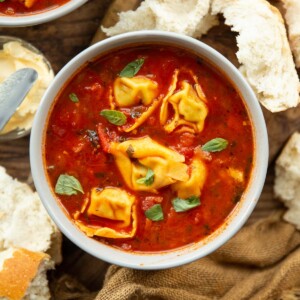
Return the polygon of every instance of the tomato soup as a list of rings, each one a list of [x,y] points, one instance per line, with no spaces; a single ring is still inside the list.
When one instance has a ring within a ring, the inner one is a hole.
[[[247,109],[237,90],[221,72],[204,60],[183,49],[157,45],[140,46],[123,48],[102,56],[86,65],[76,73],[60,92],[50,112],[45,133],[44,160],[49,182],[57,199],[73,222],[88,236],[101,242],[128,251],[154,252],[173,249],[197,242],[211,234],[222,225],[241,200],[250,180],[254,153],[253,130]]]
[[[56,8],[70,1],[71,0],[5,0],[0,3],[0,17],[1,15],[12,16],[20,16],[34,14],[44,12],[44,11]]]

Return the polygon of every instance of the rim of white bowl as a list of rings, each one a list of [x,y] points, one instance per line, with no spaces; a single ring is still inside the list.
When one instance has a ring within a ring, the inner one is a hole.
[[[70,61],[57,75],[45,94],[34,120],[30,142],[30,160],[33,179],[37,190],[46,209],[51,217],[60,229],[73,243],[93,256],[113,264],[136,269],[151,270],[164,269],[179,266],[201,258],[213,252],[231,238],[244,224],[253,210],[260,196],[265,180],[268,163],[268,139],[265,121],[259,104],[254,93],[239,71],[224,57],[215,50],[203,43],[190,37],[178,34],[159,31],[140,31],[127,33],[110,38],[96,44],[82,52]],[[162,252],[150,253],[127,252],[112,247],[88,237],[78,229],[65,213],[63,209],[56,199],[48,183],[43,158],[44,127],[47,121],[48,114],[54,100],[66,81],[70,79],[85,63],[96,58],[104,52],[124,46],[142,44],[142,43],[155,44],[169,44],[190,50],[209,61],[227,76],[240,92],[247,108],[253,124],[255,147],[254,167],[251,176],[251,180],[245,193],[237,208],[230,215],[222,226],[202,241],[174,250]]]
[[[56,8],[48,10],[44,12],[29,15],[21,16],[6,16],[0,15],[0,26],[9,27],[15,27],[30,26],[48,22],[61,17],[71,12],[79,7],[89,0],[70,0],[70,1]]]

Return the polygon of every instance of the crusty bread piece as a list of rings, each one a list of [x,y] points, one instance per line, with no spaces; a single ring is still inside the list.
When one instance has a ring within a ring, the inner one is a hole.
[[[0,299],[18,300],[22,299],[27,300],[46,300],[50,299],[50,292],[48,287],[48,283],[46,275],[46,271],[53,268],[54,265],[47,254],[39,252],[33,252],[23,249],[10,248],[0,253]]]
[[[287,25],[288,25],[289,39],[292,51],[294,55],[297,67],[300,68],[300,1],[298,0],[283,0],[284,6],[286,10],[285,17]]]
[[[53,258],[57,263],[61,261],[61,235],[57,228],[48,215],[41,202],[37,194],[32,191],[29,186],[14,179],[7,175],[4,168],[0,166],[0,251],[12,247],[18,247],[27,249],[33,251],[48,252],[52,245],[56,250],[51,252]]]
[[[167,31],[171,31],[196,37],[199,37],[207,32],[210,28],[218,23],[217,18],[208,14],[210,7],[210,0],[187,0],[183,1],[179,0],[145,0],[136,11],[130,11],[119,13],[120,20],[115,26],[101,29],[109,36],[131,31],[140,30],[147,30],[154,29]]]
[[[288,209],[284,216],[284,219],[289,222],[296,225],[299,230],[300,228],[300,133],[296,132],[291,137],[284,148],[277,160],[275,170],[276,174],[274,188],[275,196],[284,202]]]
[[[272,112],[279,112],[298,105],[299,99],[299,81],[288,42],[285,27],[281,15],[277,9],[264,0],[212,0],[212,13],[216,14],[220,13],[224,15],[225,23],[233,28],[232,30],[239,33],[237,37],[237,42],[239,49],[237,53],[238,60],[241,64],[241,71],[257,94],[258,98],[262,105]]]

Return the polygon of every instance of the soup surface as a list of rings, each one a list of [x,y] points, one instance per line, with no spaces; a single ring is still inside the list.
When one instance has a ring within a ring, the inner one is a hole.
[[[70,1],[71,0],[5,0],[0,3],[0,16],[2,15],[13,16],[19,16],[39,13],[48,10],[56,8]]]
[[[45,135],[44,158],[50,183],[57,198],[75,224],[87,235],[104,243],[130,251],[152,252],[172,249],[199,241],[217,229],[223,223],[239,202],[248,184],[251,174],[254,151],[252,125],[247,111],[239,94],[230,82],[211,65],[183,49],[156,45],[149,45],[121,49],[103,56],[88,64],[74,75],[58,96],[49,116]]]

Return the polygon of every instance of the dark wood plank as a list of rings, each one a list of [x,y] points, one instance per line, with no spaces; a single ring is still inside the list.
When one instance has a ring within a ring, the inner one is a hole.
[[[30,172],[29,155],[29,137],[25,137],[18,140],[7,142],[0,142],[0,165],[6,168],[8,173],[15,178],[17,178],[21,181],[27,182]]]
[[[109,27],[115,24],[118,20],[118,13],[130,10],[132,10],[136,9],[139,5],[141,1],[139,0],[113,0],[111,4],[107,10],[105,15],[101,23],[101,25],[105,27]],[[106,38],[107,38],[106,34],[101,30],[101,27],[99,27],[95,34],[93,38],[92,43],[93,44]]]

